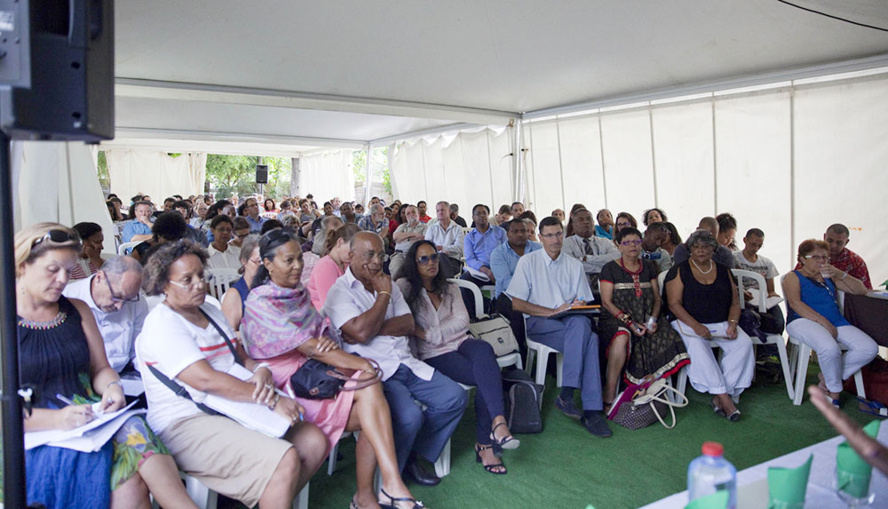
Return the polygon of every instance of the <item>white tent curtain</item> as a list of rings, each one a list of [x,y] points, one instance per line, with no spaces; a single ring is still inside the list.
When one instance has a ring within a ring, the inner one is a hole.
[[[512,178],[509,134],[509,128],[484,128],[479,131],[466,131],[453,135],[438,136],[433,139],[419,139],[395,144],[389,147],[389,163],[394,197],[408,203],[415,203],[423,199],[431,205],[442,200],[458,204],[465,210],[478,203],[486,204],[493,209],[502,204],[512,202]]]
[[[352,169],[353,163],[353,150],[335,150],[305,155],[300,158],[300,189],[305,194],[311,193],[319,204],[338,196],[343,201],[353,201],[355,197],[355,183]]]
[[[115,253],[114,236],[115,231],[106,207],[103,193],[97,176],[96,153],[91,147],[79,142],[13,142],[11,153],[13,188],[12,192],[16,231],[39,222],[56,222],[69,226],[82,222],[93,222],[102,226],[105,238],[105,252]]]
[[[882,255],[888,248],[888,226],[870,205],[880,203],[888,186],[888,172],[883,170],[888,156],[888,124],[883,120],[888,107],[888,76],[882,75],[790,87],[598,113],[592,115],[526,123],[529,184],[526,204],[540,216],[547,215],[555,208],[569,209],[577,201],[595,212],[601,208],[632,213],[640,221],[643,210],[656,206],[665,210],[683,237],[692,231],[701,217],[729,211],[738,219],[737,243],[749,228],[758,227],[767,233],[763,254],[771,258],[784,273],[794,265],[796,247],[804,238],[820,238],[828,225],[840,221],[851,229],[851,249],[864,256],[877,283],[888,277],[888,268]]]
[[[202,194],[206,175],[206,153],[183,153],[174,157],[165,152],[121,149],[113,149],[105,151],[111,183],[111,191],[121,196],[124,201],[137,194],[148,194],[156,204],[164,199],[175,194],[185,196]]]

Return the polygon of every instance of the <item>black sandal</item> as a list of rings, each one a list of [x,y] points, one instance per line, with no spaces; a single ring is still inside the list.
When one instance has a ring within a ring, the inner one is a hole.
[[[517,449],[520,445],[520,441],[511,435],[506,436],[501,439],[497,439],[495,435],[495,430],[501,426],[506,426],[506,422],[501,422],[494,426],[490,434],[490,437],[493,442],[494,454],[498,457],[502,455],[502,450],[506,449],[510,450]]]
[[[382,500],[377,501],[382,509],[399,509],[398,502],[405,502],[412,503],[411,509],[421,509],[425,507],[421,501],[417,501],[416,499],[407,497],[396,498],[391,496],[382,488],[380,488],[381,495],[388,498],[388,504],[384,504]]]
[[[484,465],[481,457],[479,452],[489,449],[494,448],[494,444],[485,446],[476,444],[475,448],[476,454],[476,462],[481,463],[484,468],[490,473],[497,475],[504,475],[508,473],[508,471],[501,459],[500,462],[501,463],[489,465]],[[502,467],[503,471],[496,471],[495,469],[500,468],[498,467]]]

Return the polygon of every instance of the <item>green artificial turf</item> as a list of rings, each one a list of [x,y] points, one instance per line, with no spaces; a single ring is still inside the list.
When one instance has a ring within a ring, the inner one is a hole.
[[[642,430],[631,431],[611,423],[614,435],[606,440],[592,436],[577,422],[564,417],[554,407],[554,378],[548,377],[543,407],[544,432],[536,435],[516,435],[522,441],[519,449],[505,452],[503,458],[510,472],[504,476],[489,475],[474,459],[474,410],[471,403],[453,437],[451,473],[436,487],[430,488],[408,485],[414,494],[430,508],[520,508],[559,507],[584,509],[590,504],[597,509],[636,508],[685,489],[687,464],[698,455],[703,441],[718,441],[724,445],[726,458],[740,470],[835,436],[836,432],[806,399],[800,407],[793,406],[783,385],[755,385],[743,394],[739,407],[744,415],[736,424],[714,415],[709,406],[710,398],[688,387],[690,405],[676,411],[679,423],[669,431],[658,423]],[[326,463],[310,482],[310,508],[347,508],[355,489],[354,440],[345,438],[338,449],[342,455],[333,476],[327,476]],[[874,418],[856,410],[856,399],[851,395],[843,394],[843,409],[852,419],[862,424]],[[807,383],[816,383],[816,366],[812,364]]]

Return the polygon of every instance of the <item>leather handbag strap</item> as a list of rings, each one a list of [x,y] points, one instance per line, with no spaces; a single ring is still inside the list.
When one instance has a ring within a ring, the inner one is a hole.
[[[353,391],[361,389],[380,382],[382,378],[383,373],[377,362],[373,359],[365,358],[374,368],[376,374],[372,377],[364,380],[358,379],[354,385],[350,386],[345,385],[339,390],[344,391]],[[346,382],[354,380],[335,370],[328,370],[327,374],[335,378],[337,378]]]
[[[200,312],[213,326],[226,343],[231,352],[234,357],[235,361],[243,367],[244,363],[238,354],[235,347],[223,329],[201,308],[199,308]]]

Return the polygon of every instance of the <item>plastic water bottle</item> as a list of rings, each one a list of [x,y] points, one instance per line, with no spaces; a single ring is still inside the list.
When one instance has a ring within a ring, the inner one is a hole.
[[[689,464],[688,473],[688,485],[689,501],[710,495],[722,490],[728,491],[729,495],[727,507],[733,509],[737,507],[736,472],[735,467],[723,457],[724,448],[720,443],[712,442],[705,442],[702,447],[703,455],[695,459]]]

